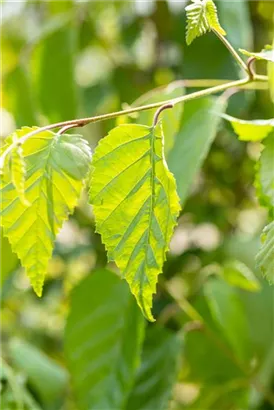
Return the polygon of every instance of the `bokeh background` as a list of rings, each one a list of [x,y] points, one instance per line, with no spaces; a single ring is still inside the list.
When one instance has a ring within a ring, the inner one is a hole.
[[[154,312],[158,324],[173,332],[179,332],[183,339],[177,365],[180,373],[172,389],[170,409],[221,410],[274,409],[274,290],[255,268],[255,257],[260,241],[260,233],[267,220],[267,212],[257,204],[254,186],[254,165],[260,151],[260,143],[240,143],[228,123],[219,123],[218,132],[203,166],[191,181],[180,219],[171,243],[171,247],[154,303]],[[2,54],[1,137],[5,137],[17,127],[37,125],[115,111],[133,103],[138,97],[152,89],[182,79],[236,79],[240,74],[238,67],[220,41],[211,33],[197,40],[188,48],[185,43],[185,1],[26,1],[1,1],[1,50]],[[2,303],[1,307],[3,367],[1,377],[1,392],[3,409],[77,410],[63,347],[64,329],[70,308],[70,296],[73,288],[96,269],[107,266],[106,254],[99,236],[95,232],[93,215],[84,193],[77,209],[60,233],[48,271],[43,298],[37,299],[6,239],[1,239],[2,261]],[[221,22],[235,48],[259,51],[273,40],[273,19],[274,3],[270,1],[216,1]],[[248,119],[273,117],[273,108],[266,90],[240,92],[229,100],[228,114]],[[80,131],[93,148],[109,130],[126,118],[88,125]],[[180,137],[181,108],[177,113],[175,141]],[[195,90],[179,86],[170,92],[178,95]],[[191,133],[203,132],[198,120],[192,124]],[[180,184],[184,184],[184,160],[182,156]],[[137,409],[158,410],[158,407],[143,407],[135,403]],[[256,68],[263,74],[265,67],[261,62]],[[164,371],[160,365],[155,373]]]

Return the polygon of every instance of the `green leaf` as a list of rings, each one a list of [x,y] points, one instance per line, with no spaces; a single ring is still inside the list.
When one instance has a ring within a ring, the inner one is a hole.
[[[23,150],[22,146],[18,145],[12,150],[11,157],[11,176],[12,182],[20,200],[24,206],[28,206],[30,205],[25,196],[25,182],[26,166],[25,161],[23,155]],[[17,138],[17,134],[15,132],[13,140],[15,142]]]
[[[250,52],[243,49],[239,49],[240,52],[245,55],[249,57],[253,57],[258,60],[263,60],[268,61],[274,63],[274,48],[273,50],[272,46],[265,46],[265,50],[264,48],[261,52],[255,53],[257,52]]]
[[[178,193],[182,204],[184,203],[188,194],[195,177],[205,158],[216,135],[220,120],[219,115],[224,111],[226,104],[224,99],[206,98],[190,101],[185,103],[181,129],[178,133],[173,147],[168,156],[167,160],[170,170],[174,175],[176,180]]]
[[[107,137],[101,140],[95,151],[92,162],[93,168],[91,182],[90,199],[93,204],[97,231],[102,235],[102,239],[107,248],[109,260],[113,260],[121,271],[145,316],[148,320],[153,321],[153,317],[151,313],[152,297],[156,290],[157,276],[161,272],[167,250],[180,208],[174,179],[167,167],[163,153],[163,136],[159,125],[155,128],[139,125],[122,125],[111,130]]]
[[[122,409],[130,391],[139,362],[144,330],[144,320],[125,282],[121,281],[114,273],[102,269],[94,272],[80,283],[78,287],[74,289],[72,296],[71,310],[67,322],[65,333],[65,348],[66,356],[71,373],[73,386],[77,401],[77,409],[81,410],[94,409],[102,409],[107,410]]]
[[[185,8],[186,12],[187,20],[187,24],[186,41],[189,46],[194,39],[204,34],[212,29],[216,30],[218,32],[222,35],[226,34],[220,25],[218,18],[217,9],[215,5],[212,0],[192,0],[193,4],[190,5]]]
[[[13,250],[18,256],[30,279],[32,285],[37,295],[41,296],[44,279],[47,269],[48,262],[51,256],[55,238],[63,223],[74,208],[80,195],[85,177],[89,169],[90,151],[86,142],[77,135],[57,135],[49,131],[44,131],[28,139],[24,144],[24,158],[26,165],[25,197],[31,206],[26,207],[22,204],[9,175],[5,175],[1,180],[1,193],[2,197],[1,222],[4,234],[8,238]],[[17,138],[22,137],[35,129],[26,127],[16,131]],[[6,147],[12,143],[12,138],[8,136]]]
[[[225,31],[220,25],[218,17],[217,8],[213,1],[212,0],[208,0],[205,2],[206,12],[206,17],[210,28],[213,29],[222,35],[226,35],[226,33]]]
[[[274,103],[274,65],[272,61],[268,61],[267,67],[267,71],[269,83],[269,89],[271,98],[273,103]],[[273,42],[272,47],[274,51],[274,39]]]
[[[264,141],[264,147],[262,151],[261,155],[256,165],[256,173],[255,184],[257,192],[257,195],[261,204],[262,205],[268,207],[270,211],[274,209],[274,132]]]
[[[180,355],[182,352],[182,345],[181,341],[177,335],[161,327],[156,326],[147,328],[146,336],[142,352],[141,365],[138,370],[135,383],[133,387],[125,409],[130,410],[150,410],[154,409],[161,410],[165,410],[169,408],[168,404],[178,373],[180,362]]]
[[[19,263],[17,256],[12,252],[11,247],[7,239],[3,235],[2,227],[0,230],[1,232],[0,240],[1,252],[0,254],[1,258],[1,262],[0,266],[1,270],[1,284],[3,283],[8,276],[10,274],[16,269]]]
[[[162,112],[161,119],[163,131],[165,137],[164,144],[165,154],[166,156],[172,147],[173,147],[174,143],[175,136],[179,129],[183,110],[183,104],[176,104],[172,109],[168,109]],[[170,86],[162,88],[146,94],[142,96],[136,101],[134,105],[141,105],[150,104],[167,100],[170,100],[184,95],[184,88],[175,84],[175,86]],[[136,122],[140,124],[144,124],[150,126],[152,125],[153,121],[154,114],[153,110],[148,110],[139,113]]]
[[[274,119],[264,120],[255,120],[249,121],[236,118],[226,114],[222,114],[221,117],[230,122],[235,132],[239,136],[239,140],[246,141],[258,141],[263,139],[268,136],[268,135],[274,128]]]
[[[69,22],[55,32],[46,37],[41,44],[39,59],[38,76],[38,89],[43,113],[48,117],[51,122],[57,122],[66,120],[77,117],[77,112],[78,100],[76,84],[74,76],[75,60],[77,49],[77,30],[73,22]]]
[[[227,262],[224,266],[221,274],[224,280],[229,284],[240,288],[249,291],[254,292],[259,291],[261,287],[259,281],[251,270],[243,263],[239,261],[235,260],[236,261],[231,261]]]
[[[251,360],[253,351],[251,345],[248,324],[243,303],[235,288],[231,287],[221,280],[217,279],[214,279],[207,282],[204,287],[204,293],[211,313],[217,325],[223,333],[227,340],[230,344],[239,359],[247,363]]]
[[[266,278],[272,283],[274,282],[274,220],[270,224],[265,227],[262,233],[261,238],[262,245],[256,257],[256,262],[257,266],[261,271]]]
[[[64,393],[68,380],[68,375],[64,368],[59,365],[34,346],[18,339],[13,339],[9,346],[9,351],[11,359],[15,367],[22,371],[26,375],[31,386],[45,404],[54,404],[57,400],[61,398]]]

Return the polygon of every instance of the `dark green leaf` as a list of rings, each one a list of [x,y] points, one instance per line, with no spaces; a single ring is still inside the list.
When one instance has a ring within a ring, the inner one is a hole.
[[[140,368],[138,370],[136,380],[131,392],[129,399],[125,408],[127,410],[166,410],[168,407],[168,403],[171,396],[172,389],[175,383],[180,363],[180,356],[182,352],[182,344],[179,336],[163,328],[154,326],[147,329],[142,355]]]
[[[220,119],[219,116],[224,110],[226,105],[222,99],[208,98],[201,99],[187,102],[184,107],[183,119],[181,128],[176,137],[175,143],[167,158],[168,165],[176,180],[178,193],[182,204],[184,203],[196,176],[205,158],[216,135]]]
[[[65,337],[65,348],[68,364],[71,371],[73,386],[77,401],[77,409],[82,410],[92,409],[105,410],[122,409],[129,393],[137,368],[141,351],[141,345],[143,336],[144,322],[142,315],[129,290],[126,283],[120,280],[115,274],[105,270],[100,270],[93,273],[88,277],[73,291],[71,309],[66,326]]]

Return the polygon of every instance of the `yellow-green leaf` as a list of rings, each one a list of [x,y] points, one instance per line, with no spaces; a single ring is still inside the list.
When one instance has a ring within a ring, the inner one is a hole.
[[[205,34],[207,31],[214,30],[223,35],[227,34],[220,25],[218,18],[217,10],[216,6],[212,0],[192,0],[193,4],[188,5],[185,9],[186,11],[187,20],[186,41],[189,46],[194,39]]]
[[[206,15],[210,28],[215,30],[222,35],[226,35],[226,33],[225,31],[220,25],[218,17],[217,10],[216,6],[212,0],[208,0],[206,3]]]
[[[157,275],[161,272],[167,250],[180,208],[174,177],[168,170],[163,152],[163,136],[159,125],[155,128],[134,124],[136,125],[122,125],[115,128],[99,144],[95,152],[92,163],[93,167],[91,181],[90,200],[94,207],[97,231],[102,235],[102,239],[107,248],[109,260],[114,260],[129,284],[132,292],[147,319],[153,321],[153,317],[151,313],[152,301],[152,295],[156,292]]]
[[[257,52],[250,52],[246,50],[242,49],[239,49],[240,52],[245,55],[249,57],[253,57],[258,60],[263,60],[268,61],[274,63],[274,49],[271,47],[273,46],[265,46],[265,50],[264,48],[261,52],[255,53]]]
[[[11,174],[12,182],[22,203],[25,207],[30,205],[25,196],[25,181],[26,167],[23,155],[23,149],[21,145],[17,145],[12,151],[11,158]],[[17,136],[15,132],[14,136],[14,140],[16,140]]]
[[[8,238],[13,250],[18,256],[26,272],[37,295],[41,296],[44,279],[47,269],[48,262],[51,256],[55,238],[64,221],[73,210],[79,197],[82,187],[82,181],[88,172],[90,159],[90,151],[85,141],[79,135],[57,135],[49,131],[44,131],[27,140],[24,144],[24,160],[26,164],[25,196],[30,205],[26,208],[22,203],[15,187],[9,174],[5,174],[1,180],[1,217],[0,221],[4,234]],[[17,139],[22,137],[37,128],[25,127],[16,131]],[[12,143],[12,138],[8,137],[4,149]]]
[[[255,120],[249,121],[236,118],[226,114],[223,114],[220,116],[230,122],[235,132],[239,136],[239,140],[246,141],[258,141],[263,139],[268,136],[269,133],[273,130],[274,126],[274,119],[262,120]]]

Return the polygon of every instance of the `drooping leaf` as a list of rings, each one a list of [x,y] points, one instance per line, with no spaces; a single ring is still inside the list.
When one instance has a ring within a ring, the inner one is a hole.
[[[97,147],[92,161],[93,169],[91,180],[90,200],[93,205],[97,231],[102,235],[102,239],[107,248],[109,260],[115,261],[123,276],[129,284],[132,292],[144,314],[149,320],[154,321],[151,313],[152,297],[156,290],[157,276],[161,272],[167,250],[180,208],[174,179],[167,167],[163,153],[163,137],[159,125],[155,128],[139,125],[122,125],[113,129],[106,138],[102,139]]]
[[[270,211],[274,209],[274,132],[264,141],[264,147],[262,151],[261,155],[256,165],[256,173],[255,184],[257,192],[257,195],[261,204],[262,205],[268,207]]]
[[[48,357],[41,351],[34,346],[18,339],[13,339],[9,346],[9,351],[12,362],[15,367],[28,377],[28,381],[41,400],[47,405],[56,403],[57,400],[62,398],[68,381],[68,375],[65,369]]]
[[[146,332],[146,336],[143,348],[141,360],[141,364],[138,370],[135,383],[130,394],[127,404],[125,407],[126,410],[153,410],[151,409],[163,410],[167,409],[172,390],[175,383],[180,363],[180,356],[182,348],[182,343],[177,335],[161,327],[156,326],[154,327],[149,327]]]
[[[187,22],[186,41],[189,46],[194,39],[204,34],[212,29],[216,30],[218,32],[222,35],[226,34],[220,25],[218,19],[217,8],[212,0],[192,0],[193,4],[187,6],[185,9],[186,10]]]
[[[144,319],[129,290],[127,285],[111,272],[103,269],[94,272],[80,283],[78,287],[73,291],[71,309],[67,322],[65,333],[65,349],[67,361],[71,371],[73,387],[77,402],[77,410],[96,409],[112,410],[124,408],[139,362],[144,330]]]
[[[262,245],[256,257],[256,262],[257,266],[261,271],[264,276],[272,283],[274,282],[274,221],[273,221],[265,227],[262,233],[261,238]]]
[[[66,25],[60,27],[58,31],[52,33],[41,42],[40,55],[38,73],[38,91],[40,96],[41,106],[44,114],[49,118],[51,122],[57,122],[77,117],[77,91],[74,73],[75,61],[74,61],[77,50],[77,30],[72,21],[68,21]]]
[[[268,135],[274,128],[274,119],[264,120],[255,120],[249,121],[236,118],[226,114],[223,114],[220,116],[230,122],[235,132],[238,136],[240,140],[245,141],[258,141],[263,139],[268,136]]]
[[[252,357],[253,349],[252,351],[253,346],[251,345],[247,320],[243,303],[235,288],[231,287],[223,281],[217,278],[207,282],[204,287],[204,291],[207,302],[213,318],[220,329],[231,346],[238,358],[243,362],[249,363]]]
[[[226,104],[224,100],[212,98],[205,98],[197,100],[185,102],[181,128],[176,137],[174,145],[168,156],[167,160],[170,170],[174,175],[176,180],[178,193],[182,204],[183,204],[188,194],[195,177],[205,158],[216,135],[220,119],[218,113],[220,114],[224,111]]]
[[[271,47],[273,46],[265,46],[265,50],[264,48],[261,52],[255,53],[257,52],[250,52],[243,49],[239,49],[240,52],[245,55],[249,57],[253,57],[257,59],[258,60],[263,60],[268,61],[274,63],[274,49]]]
[[[260,284],[258,280],[254,274],[244,263],[237,260],[229,261],[229,262],[225,263],[222,272],[222,276],[225,281],[229,284],[240,288],[248,291],[255,292],[260,290]]]
[[[173,146],[175,136],[179,129],[180,123],[181,118],[183,110],[183,104],[176,104],[172,109],[168,109],[164,111],[161,115],[162,126],[165,139],[164,143],[165,155],[167,155],[170,150]],[[136,103],[144,105],[163,101],[168,100],[182,96],[184,93],[184,87],[176,85],[166,87],[152,92],[140,97]],[[134,122],[151,126],[153,122],[154,113],[153,110],[149,110],[140,112],[137,118]]]
[[[2,199],[1,216],[1,224],[4,234],[8,238],[13,250],[18,256],[30,279],[32,286],[37,294],[41,296],[44,279],[47,269],[48,262],[52,253],[54,240],[64,221],[73,210],[81,193],[83,181],[89,169],[90,151],[85,141],[79,135],[57,135],[48,131],[44,131],[27,140],[24,144],[24,158],[26,165],[25,198],[31,204],[27,208],[22,204],[9,175],[5,175],[1,180],[1,195]],[[25,127],[16,131],[18,138],[22,137],[36,128]],[[6,147],[12,143],[12,139],[8,137]]]

